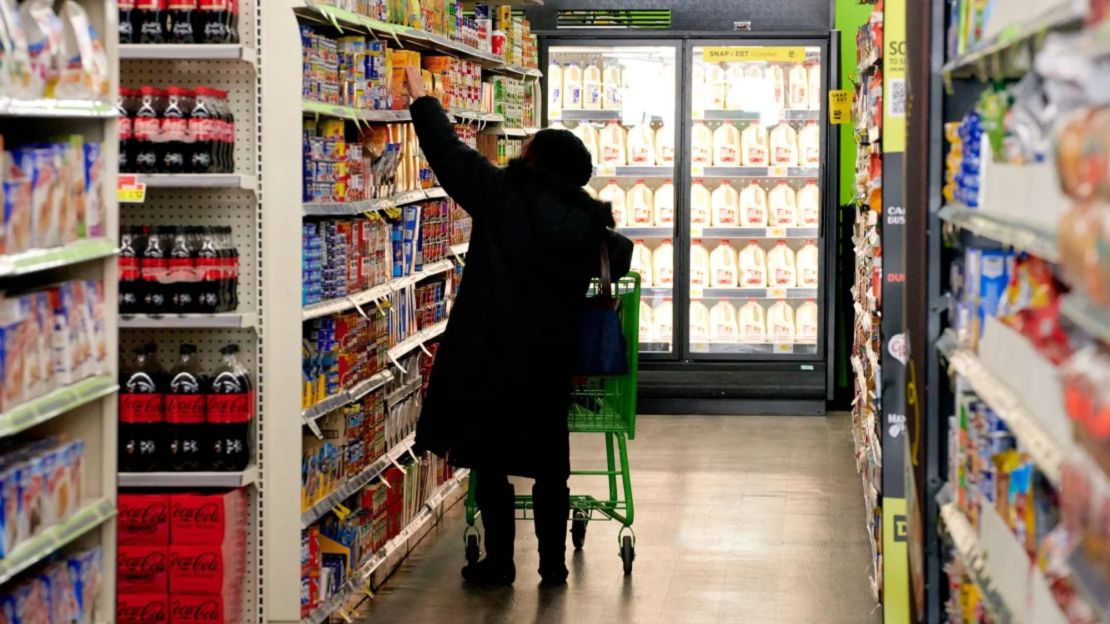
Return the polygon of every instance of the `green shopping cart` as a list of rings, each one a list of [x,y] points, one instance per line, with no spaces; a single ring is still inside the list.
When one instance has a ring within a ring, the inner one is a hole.
[[[635,437],[639,334],[640,278],[634,273],[613,283],[614,295],[620,302],[619,314],[622,332],[626,339],[629,371],[626,375],[585,378],[572,393],[572,402],[568,415],[568,428],[571,433],[604,433],[607,465],[605,470],[571,470],[571,476],[605,477],[608,481],[608,499],[600,499],[592,495],[577,495],[572,492],[570,497],[572,542],[576,550],[584,546],[588,522],[600,520],[621,522],[622,527],[618,534],[618,554],[622,561],[625,575],[631,574],[635,556],[634,509],[626,441]],[[466,502],[467,527],[464,533],[465,555],[469,564],[479,560],[479,535],[476,525],[478,513],[475,497],[475,478],[471,475]],[[528,519],[533,506],[532,495],[517,495],[514,507],[520,512],[517,519]]]

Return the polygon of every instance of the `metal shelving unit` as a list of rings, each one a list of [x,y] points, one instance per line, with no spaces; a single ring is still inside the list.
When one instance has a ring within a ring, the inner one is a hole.
[[[190,489],[201,488],[237,488],[256,484],[258,473],[257,466],[252,465],[242,471],[236,472],[216,472],[212,471],[192,472],[155,472],[119,473],[119,487],[124,488]]]
[[[0,256],[0,277],[11,277],[51,270],[104,259],[115,255],[118,251],[115,242],[106,238],[92,238],[77,241],[61,247],[29,250],[25,252]]]
[[[120,44],[119,49],[120,60],[169,60],[188,61],[211,60],[228,60],[243,61],[252,64],[256,62],[256,52],[254,48],[238,44],[158,44],[154,45],[140,44]]]
[[[10,436],[58,417],[114,393],[119,388],[111,375],[100,375],[81,380],[73,384],[57,389],[35,399],[28,401],[0,414],[0,437]]]
[[[0,585],[8,582],[20,573],[45,560],[60,549],[98,528],[110,525],[106,521],[114,517],[116,512],[114,499],[105,497],[91,501],[59,523],[44,530],[34,537],[15,547],[9,555],[0,560]],[[111,569],[106,561],[114,558],[114,546],[109,550],[102,544],[105,549],[104,555],[106,570]],[[109,595],[102,606],[110,605],[112,596]]]

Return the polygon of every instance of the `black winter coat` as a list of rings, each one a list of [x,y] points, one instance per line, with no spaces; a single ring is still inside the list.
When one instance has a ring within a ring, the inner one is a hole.
[[[517,160],[502,170],[459,140],[440,103],[430,96],[415,100],[410,108],[420,147],[443,188],[473,219],[472,235],[461,285],[438,351],[417,431],[416,447],[447,458],[453,465],[528,477],[565,477],[569,472],[569,438],[566,420],[582,311],[590,277],[599,274],[601,241],[608,243],[613,276],[624,275],[629,270],[633,245],[629,240],[612,232],[613,220],[609,205],[593,199],[586,192]]]

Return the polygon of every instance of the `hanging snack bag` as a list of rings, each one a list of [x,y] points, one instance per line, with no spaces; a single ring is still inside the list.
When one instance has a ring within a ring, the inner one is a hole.
[[[80,99],[98,99],[107,97],[109,92],[111,71],[107,55],[101,42],[89,20],[86,12],[80,5],[72,0],[67,0],[62,9],[61,20],[63,24],[62,53],[63,63],[61,77],[57,90],[57,97]]]
[[[0,0],[0,36],[5,55],[3,77],[6,94],[11,97],[28,99],[42,97],[44,90],[44,85],[41,76],[37,75],[33,69],[28,41],[15,0]]]
[[[43,95],[48,98],[56,97],[55,87],[60,79],[64,62],[62,43],[64,29],[61,20],[52,8],[53,0],[26,0],[20,5],[19,12],[27,38],[33,72],[40,76],[44,85]]]

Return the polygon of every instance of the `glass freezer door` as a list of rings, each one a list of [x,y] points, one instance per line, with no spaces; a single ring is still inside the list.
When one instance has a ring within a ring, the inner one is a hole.
[[[595,174],[586,191],[612,204],[618,230],[636,242],[633,270],[641,274],[640,347],[642,354],[674,354],[675,225],[676,93],[677,46],[597,45],[551,46],[548,50],[548,127],[567,128],[584,141],[594,158]]]
[[[823,157],[822,108],[825,97],[821,47],[796,46],[704,45],[692,46],[689,147],[690,152],[689,207],[689,341],[691,354],[715,359],[731,357],[817,354],[823,314],[820,295],[824,258],[820,242],[822,190],[821,175]]]

